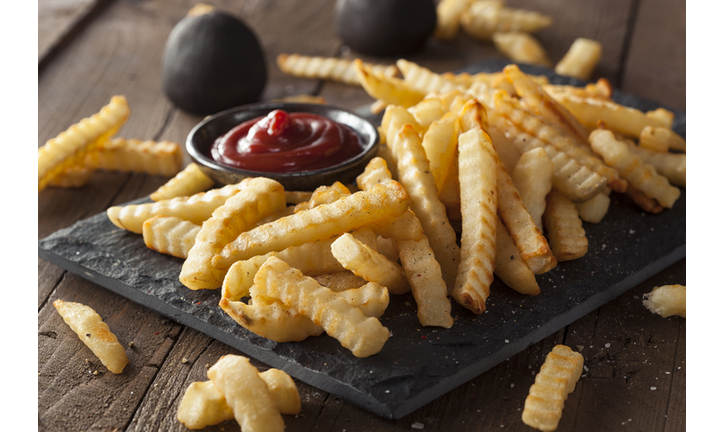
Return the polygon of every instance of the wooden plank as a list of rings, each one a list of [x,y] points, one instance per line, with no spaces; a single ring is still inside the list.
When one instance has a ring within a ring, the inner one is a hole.
[[[621,86],[622,90],[669,105],[673,108],[686,110],[686,26],[686,2],[682,0],[640,0],[636,20],[625,62]]]
[[[54,54],[76,34],[91,17],[95,13],[110,0],[38,0],[38,63],[43,64],[50,56]]]
[[[152,311],[105,290],[99,290],[96,285],[72,274],[68,274],[40,312],[38,318],[38,421],[42,430],[62,430],[72,424],[74,430],[84,430],[122,427],[130,421],[131,417],[182,327]],[[104,320],[126,350],[130,362],[121,374],[116,375],[108,371],[62,319],[51,303],[58,298],[68,301],[76,301],[92,307]]]

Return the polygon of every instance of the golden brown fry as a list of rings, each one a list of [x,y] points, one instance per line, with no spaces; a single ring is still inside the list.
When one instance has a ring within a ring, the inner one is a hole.
[[[509,65],[504,68],[504,73],[506,78],[515,88],[517,94],[522,97],[527,105],[554,125],[560,128],[575,139],[576,142],[585,147],[587,142],[588,130],[582,125],[577,117],[568,111],[567,107],[560,103],[549,95],[536,80],[525,74],[521,71],[517,65]]]
[[[583,38],[577,38],[572,44],[567,52],[555,67],[555,72],[560,75],[574,77],[583,80],[588,80],[596,67],[601,57],[602,50],[602,46],[600,42],[594,40]]]
[[[334,292],[318,284],[315,280],[304,275],[284,262],[274,257],[270,257],[259,270],[255,278],[255,282],[251,292],[253,297],[278,299],[288,307],[294,308],[324,329],[326,333],[336,339],[357,357],[362,358],[378,353],[389,337],[389,331],[375,318],[366,316],[357,308],[350,306],[342,297],[336,297]]]
[[[282,72],[298,77],[336,81],[351,85],[360,85],[352,61],[338,58],[326,57],[305,56],[297,54],[283,54],[277,55],[277,64]],[[387,66],[381,65],[365,64],[375,72],[387,76],[396,76],[398,72],[397,68],[393,65]]]
[[[410,288],[401,267],[373,249],[355,239],[351,234],[345,233],[332,243],[331,248],[333,256],[348,270],[370,282],[374,282],[385,287],[393,294],[401,294],[408,292]]]
[[[530,214],[526,209],[520,196],[504,166],[498,160],[497,169],[498,213],[503,223],[521,252],[521,257],[534,274],[543,274],[556,266],[556,260],[545,238]]]
[[[553,190],[548,194],[546,210],[543,218],[548,240],[552,251],[555,256],[557,261],[567,261],[579,258],[586,254],[588,249],[588,241],[575,205],[556,190]]]
[[[64,321],[78,336],[81,340],[113,374],[120,374],[129,362],[124,348],[118,341],[117,337],[111,332],[109,327],[91,307],[75,302],[68,302],[58,299],[52,303]]]
[[[168,176],[174,176],[182,169],[183,155],[179,144],[169,141],[159,141],[118,138],[114,138],[99,144],[95,151],[88,152],[84,161],[84,165],[92,168],[112,171],[139,172],[155,175]]]
[[[488,130],[487,112],[484,106],[476,99],[472,98],[464,104],[459,113],[460,131],[464,132],[478,128],[484,130]]]
[[[652,291],[644,295],[643,305],[652,312],[660,315],[665,318],[673,315],[677,315],[686,318],[686,286],[676,284],[674,285],[667,285],[655,287]]]
[[[436,73],[413,62],[408,61],[404,59],[399,59],[396,63],[403,76],[405,81],[409,87],[423,94],[436,93],[442,93],[457,90],[465,90],[462,86],[442,75]]]
[[[625,179],[635,188],[643,192],[647,197],[655,199],[664,207],[671,208],[680,195],[680,190],[669,183],[666,177],[659,175],[653,166],[642,162],[640,158],[630,151],[626,144],[617,140],[610,130],[599,129],[592,132],[589,139],[593,150],[603,157],[606,163],[616,168]]]
[[[362,86],[369,95],[375,99],[382,100],[386,103],[402,106],[406,108],[413,106],[425,97],[425,93],[423,93],[411,88],[406,82],[398,78],[390,77],[380,74],[374,72],[371,67],[363,63],[360,59],[356,59],[353,64],[358,78]]]
[[[492,35],[493,43],[498,51],[514,62],[542,66],[551,68],[552,64],[544,48],[537,39],[528,33],[520,32],[497,32]]]
[[[107,216],[112,223],[120,228],[136,233],[141,234],[144,222],[152,217],[159,215],[178,217],[200,225],[211,216],[214,210],[224,204],[226,200],[245,188],[248,178],[237,184],[225,186],[219,189],[213,189],[206,192],[198,193],[190,197],[184,196],[163,200],[153,203],[110,207],[107,211]]]
[[[262,177],[249,178],[244,189],[240,191],[215,210],[210,218],[204,222],[201,229],[197,235],[195,242],[182,266],[179,278],[182,284],[193,290],[204,289],[215,289],[221,287],[225,275],[228,268],[218,268],[211,265],[212,258],[241,233],[248,230],[263,217],[285,208],[284,186],[274,180]]]
[[[188,257],[188,253],[194,245],[197,234],[201,230],[201,226],[177,217],[156,216],[145,221],[143,225],[143,236],[144,242],[148,248],[158,252],[184,259]]]
[[[259,373],[260,378],[265,382],[274,401],[277,407],[282,414],[295,415],[301,413],[301,402],[297,387],[293,379],[284,371],[275,368],[271,368],[263,372]]]
[[[56,137],[47,141],[44,146],[38,148],[38,191],[43,190],[51,179],[71,167],[80,163],[85,157],[87,153],[94,150],[101,144],[114,135],[125,122],[130,113],[127,101],[124,96],[114,96],[108,105],[104,106],[99,112],[73,125]]]
[[[463,13],[469,6],[473,0],[441,0],[437,5],[437,21],[436,28],[434,32],[434,36],[439,39],[445,41],[449,41],[453,39],[458,32],[460,25],[460,18]]]
[[[652,165],[658,173],[666,177],[670,183],[679,186],[686,186],[686,153],[676,153],[652,151],[637,145],[629,140],[622,140],[628,146],[630,151],[641,159],[645,163]]]
[[[489,287],[493,280],[496,252],[496,231],[495,218],[498,205],[497,184],[497,166],[499,162],[490,138],[479,127],[459,135],[459,176],[461,196],[462,229],[460,255],[460,261],[454,286],[451,294],[457,302],[478,315],[485,310],[485,302],[490,293]]]
[[[496,215],[496,249],[495,268],[494,273],[510,288],[522,294],[531,295],[536,295],[540,293],[540,289],[535,276],[522,259],[519,251],[514,241],[501,221]]]
[[[190,196],[207,190],[214,185],[214,180],[206,176],[201,170],[198,165],[192,162],[184,169],[155,191],[150,196],[153,201],[159,201],[184,196]]]
[[[226,268],[235,262],[273,251],[279,251],[291,246],[328,238],[356,229],[370,223],[401,215],[410,205],[410,196],[399,183],[393,181],[382,185],[378,185],[367,191],[360,191],[331,203],[285,217],[240,234],[235,240],[225,246],[219,255],[215,256],[212,262],[216,268]]]
[[[661,124],[661,127],[663,127],[671,129],[675,118],[675,114],[673,112],[661,107],[654,110],[646,112],[645,115],[650,118],[655,120]]]
[[[669,128],[647,126],[642,129],[639,139],[639,145],[644,148],[654,151],[662,152],[666,152],[670,149],[686,152],[686,143],[684,139]]]
[[[663,121],[654,116],[650,116],[637,109],[624,106],[611,101],[592,97],[584,98],[575,95],[555,94],[555,99],[572,113],[578,121],[587,127],[592,129],[597,127],[599,122],[603,122],[608,129],[633,137],[638,138],[646,126],[659,127],[667,127]]]
[[[240,427],[249,432],[283,432],[285,427],[284,422],[266,383],[259,375],[257,369],[251,365],[248,359],[242,356],[232,355],[224,355],[208,370],[207,375],[225,399]]]
[[[514,185],[519,192],[523,201],[525,207],[529,212],[533,218],[537,227],[542,230],[542,216],[546,207],[546,197],[552,188],[553,170],[553,165],[550,161],[542,148],[536,148],[523,153],[517,163],[511,175]]]
[[[397,134],[394,147],[396,152],[400,182],[411,197],[410,209],[415,213],[420,222],[438,261],[442,269],[444,279],[448,287],[453,284],[456,276],[460,253],[456,241],[456,235],[448,220],[445,207],[438,198],[435,183],[420,137],[411,125],[404,125]]]
[[[550,26],[553,22],[552,18],[539,12],[505,7],[503,0],[485,0],[481,1],[474,1],[461,16],[460,23],[464,31],[473,38],[483,41],[491,40],[493,33],[515,31],[529,33],[534,33]]]
[[[582,355],[563,345],[556,345],[548,355],[540,371],[537,375],[526,399],[522,417],[523,422],[527,425],[543,431],[552,431],[556,430],[561,417],[565,401],[569,393],[573,391],[583,369],[583,359]]]
[[[657,214],[663,211],[664,207],[655,199],[649,197],[640,190],[630,185],[627,189],[626,194],[632,199],[635,204],[648,213]]]
[[[323,333],[323,329],[305,316],[300,314],[296,309],[288,307],[278,302],[256,302],[249,304],[239,301],[234,301],[227,298],[221,298],[219,304],[220,308],[239,324],[246,329],[260,336],[280,343],[301,341],[311,336],[317,336]]]
[[[294,213],[316,207],[323,204],[328,204],[335,201],[344,196],[347,196],[351,194],[348,188],[338,181],[329,186],[321,186],[316,189],[307,201],[297,204],[294,209]]]

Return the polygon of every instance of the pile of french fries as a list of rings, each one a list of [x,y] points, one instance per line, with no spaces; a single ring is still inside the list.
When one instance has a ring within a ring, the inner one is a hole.
[[[402,78],[356,59],[352,64],[359,84],[386,107],[379,129],[382,146],[354,185],[328,184],[311,193],[287,191],[276,181],[261,177],[207,191],[209,180],[192,164],[152,195],[153,203],[108,208],[108,218],[117,226],[142,235],[149,248],[184,259],[179,281],[191,289],[221,289],[220,308],[246,329],[277,342],[298,341],[327,332],[359,358],[379,353],[391,333],[379,321],[392,296],[411,292],[416,302],[420,325],[450,328],[454,323],[450,298],[477,315],[484,312],[494,274],[509,287],[527,296],[541,293],[536,278],[561,262],[581,258],[587,253],[588,243],[582,222],[598,223],[607,214],[611,192],[626,193],[646,211],[654,213],[673,206],[685,181],[685,141],[671,130],[673,114],[662,109],[645,113],[612,102],[610,86],[602,80],[582,88],[550,84],[545,77],[527,75],[511,64],[499,73],[437,74],[405,59],[397,62]]]

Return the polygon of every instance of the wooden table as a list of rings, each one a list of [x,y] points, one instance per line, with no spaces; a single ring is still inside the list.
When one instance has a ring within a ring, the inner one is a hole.
[[[303,413],[284,417],[289,431],[383,431],[416,429],[449,431],[530,430],[520,419],[525,395],[545,356],[555,344],[564,343],[584,354],[586,368],[577,389],[568,398],[559,431],[635,430],[676,431],[685,429],[686,351],[686,320],[675,317],[664,319],[643,309],[641,296],[657,284],[686,283],[686,264],[684,259],[634,289],[483,374],[398,421],[384,420],[299,381]],[[221,356],[235,350],[39,258],[38,263],[38,429],[50,431],[127,430],[185,430],[175,417],[178,403],[189,382],[206,379],[206,368]],[[193,0],[39,0],[39,127],[38,145],[105,105],[113,94],[125,94],[133,111],[121,134],[127,138],[164,139],[183,143],[188,132],[201,119],[174,108],[161,91],[161,56],[168,33],[194,4]],[[509,0],[509,5],[541,11],[554,17],[555,24],[537,35],[554,61],[559,60],[576,37],[588,37],[601,41],[605,52],[594,77],[604,77],[623,90],[685,111],[685,2],[681,0],[612,0],[605,2],[576,1]],[[284,76],[275,65],[276,55],[283,52],[352,58],[356,55],[343,47],[334,30],[333,0],[209,0],[243,18],[256,32],[265,48],[270,76],[263,100],[310,92],[324,97],[329,103],[352,109],[373,102],[360,88]],[[77,190],[46,189],[38,197],[38,238],[118,204],[147,195],[167,179],[153,176],[98,171],[87,186]],[[110,374],[61,320],[51,303],[57,298],[88,304],[98,311],[126,347],[131,362],[122,375]],[[408,58],[438,72],[451,71],[498,55],[493,47],[459,35],[452,43],[429,42],[423,51]],[[226,422],[206,430],[239,430],[235,422]]]

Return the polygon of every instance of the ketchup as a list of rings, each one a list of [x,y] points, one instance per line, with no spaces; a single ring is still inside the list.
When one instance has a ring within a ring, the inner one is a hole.
[[[245,170],[280,173],[297,172],[319,169],[334,166],[352,158],[363,151],[361,140],[351,128],[324,117],[308,113],[290,113],[280,110],[271,111],[266,117],[260,117],[244,122],[216,140],[211,149],[211,158],[220,163]]]

